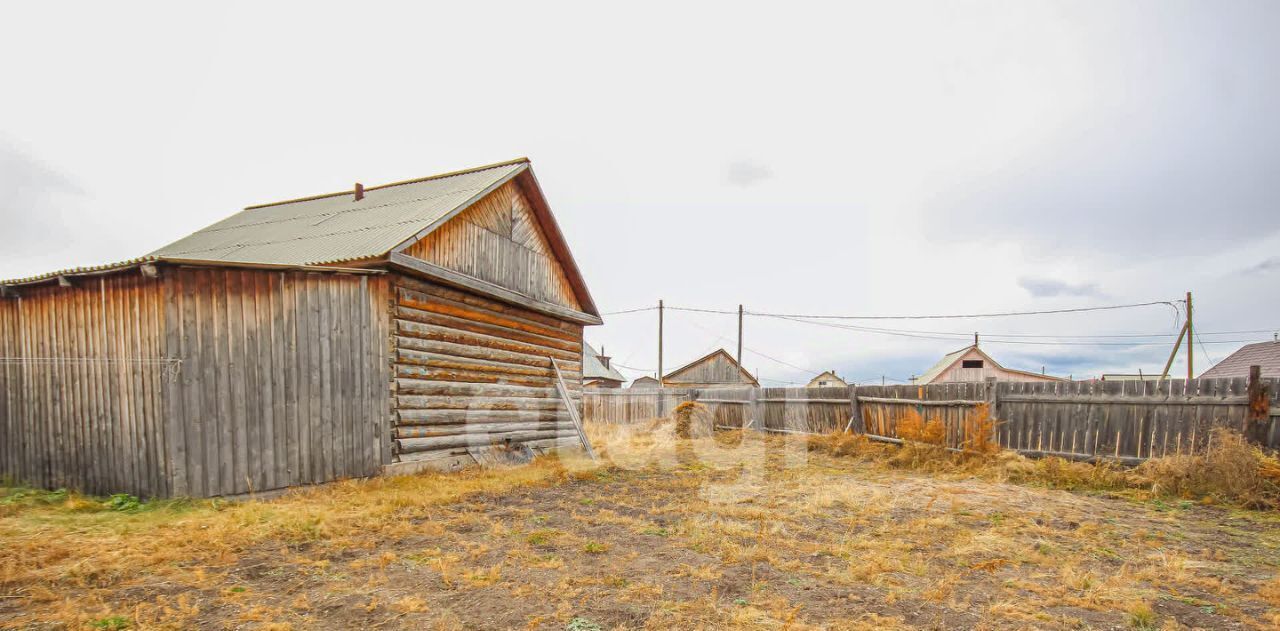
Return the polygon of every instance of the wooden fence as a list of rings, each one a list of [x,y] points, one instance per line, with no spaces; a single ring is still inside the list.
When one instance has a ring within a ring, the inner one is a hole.
[[[970,443],[975,409],[984,404],[995,421],[994,439],[1000,446],[1031,455],[1056,455],[1080,460],[1109,459],[1131,462],[1165,455],[1201,452],[1209,445],[1213,428],[1226,427],[1242,432],[1254,442],[1275,449],[1280,445],[1280,379],[1260,379],[1254,387],[1255,408],[1251,413],[1250,382],[1246,378],[1185,380],[1098,382],[1005,382],[823,388],[743,388],[586,391],[584,402],[586,422],[631,423],[666,415],[681,401],[694,400],[706,406],[717,428],[746,428],[778,433],[817,434],[848,430],[884,440],[899,441],[898,426],[911,410],[924,419],[942,421],[946,446],[959,449]]]

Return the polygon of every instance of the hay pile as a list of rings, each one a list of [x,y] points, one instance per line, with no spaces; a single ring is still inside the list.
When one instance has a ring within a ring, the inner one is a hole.
[[[863,436],[839,433],[810,438],[808,449],[842,457],[853,457],[889,468],[918,470],[938,474],[976,475],[983,478],[1071,490],[1126,491],[1150,498],[1178,498],[1210,503],[1222,503],[1263,510],[1280,510],[1280,459],[1251,444],[1238,432],[1223,428],[1215,429],[1210,447],[1204,454],[1175,456],[1151,459],[1132,469],[1112,462],[1088,463],[1071,461],[1056,457],[1031,459],[1011,451],[989,451],[967,450],[961,453],[948,451],[941,446],[939,430],[932,422],[909,421],[899,425],[899,433],[908,440],[902,447],[869,441]]]

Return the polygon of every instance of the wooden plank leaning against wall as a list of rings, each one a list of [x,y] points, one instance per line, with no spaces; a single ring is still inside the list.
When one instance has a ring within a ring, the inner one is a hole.
[[[440,460],[465,456],[465,447],[504,441],[522,442],[536,448],[576,444],[576,433],[555,387],[555,374],[548,357],[558,360],[576,405],[581,406],[582,325],[471,293],[403,275],[394,275],[392,329],[394,350],[395,442],[400,462]]]

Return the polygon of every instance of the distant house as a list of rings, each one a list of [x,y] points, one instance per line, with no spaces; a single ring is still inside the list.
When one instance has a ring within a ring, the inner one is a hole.
[[[655,377],[643,376],[636,379],[629,386],[630,389],[657,389],[659,386],[659,382]]]
[[[1261,367],[1261,376],[1265,378],[1270,377],[1280,377],[1280,341],[1272,341],[1246,345],[1222,360],[1200,375],[1201,378],[1211,378],[1248,377],[1250,366],[1257,365]]]
[[[1007,368],[1003,366],[974,344],[950,353],[946,355],[922,375],[915,379],[914,383],[921,385],[950,382],[983,382],[990,378],[1001,381],[1043,382],[1048,381],[1069,381],[1068,379],[1037,373]]]
[[[837,376],[833,370],[829,370],[813,378],[806,386],[808,388],[831,387],[844,387],[848,385],[846,381]]]
[[[734,386],[759,386],[758,381],[738,364],[736,360],[724,349],[717,350],[663,376],[663,384],[667,387],[696,388]]]
[[[619,388],[626,379],[621,373],[611,366],[610,358],[598,352],[591,346],[583,342],[583,386],[601,388]]]

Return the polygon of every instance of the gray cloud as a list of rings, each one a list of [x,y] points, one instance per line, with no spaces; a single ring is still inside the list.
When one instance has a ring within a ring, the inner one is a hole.
[[[64,227],[57,197],[61,195],[79,195],[82,191],[71,179],[0,140],[0,219],[7,228],[0,232],[0,252],[15,257],[36,251],[42,243]]]
[[[1271,257],[1256,264],[1244,269],[1242,273],[1249,274],[1261,274],[1266,273],[1280,269],[1280,257]]]
[[[747,160],[739,160],[729,164],[727,170],[727,179],[731,184],[741,187],[749,187],[768,179],[773,176],[771,169],[767,166],[759,163]]]
[[[1265,31],[1280,15],[1280,5],[1262,4],[1244,14],[1227,16],[1205,5],[1196,19],[1157,17],[1148,28],[1159,34],[1159,46],[1185,54],[1185,63],[1175,69],[1152,63],[1145,53],[1122,49],[1114,51],[1114,64],[1098,71],[1096,78],[1102,88],[1123,86],[1124,96],[1098,97],[1076,116],[1041,131],[1053,131],[990,170],[959,177],[929,203],[931,237],[1023,241],[1046,253],[1083,252],[1148,259],[1190,253],[1205,254],[1243,241],[1263,238],[1280,231],[1275,219],[1275,201],[1280,198],[1280,178],[1275,177],[1275,165],[1280,162],[1280,119],[1272,115],[1280,105],[1280,84],[1264,60],[1280,54],[1280,41]]]
[[[1034,297],[1039,298],[1047,297],[1070,296],[1101,297],[1104,295],[1095,284],[1091,283],[1072,284],[1061,280],[1048,278],[1023,277],[1018,279],[1018,284]]]

